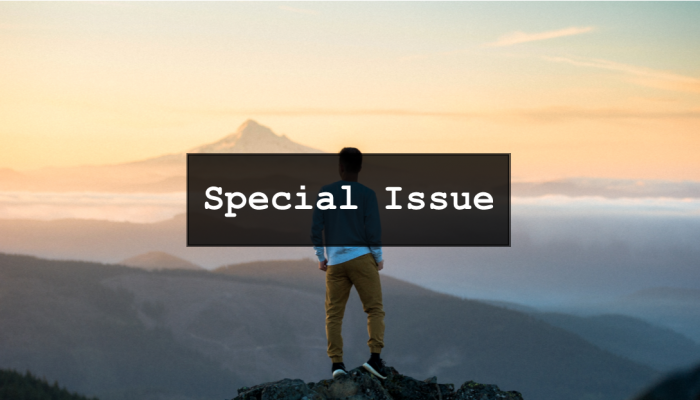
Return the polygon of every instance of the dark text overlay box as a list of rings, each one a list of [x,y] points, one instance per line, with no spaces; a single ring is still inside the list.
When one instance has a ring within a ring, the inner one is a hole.
[[[381,224],[381,246],[510,246],[510,154],[364,154],[358,181],[376,192]],[[304,197],[307,205],[317,208],[316,201],[322,186],[339,181],[339,156],[335,154],[187,154],[187,246],[312,246],[311,233],[313,209],[297,209]],[[238,206],[245,196],[246,205],[239,209],[232,209],[227,218],[228,200],[226,193],[240,193],[231,199]],[[341,212],[340,206],[346,205],[346,197],[334,198],[335,212]],[[413,193],[422,193],[423,206],[409,199],[421,199]],[[353,245],[349,243],[325,243],[329,245]],[[272,201],[277,193],[282,193],[273,205]],[[275,207],[290,205],[288,209],[279,209]],[[401,208],[386,208],[393,205]]]

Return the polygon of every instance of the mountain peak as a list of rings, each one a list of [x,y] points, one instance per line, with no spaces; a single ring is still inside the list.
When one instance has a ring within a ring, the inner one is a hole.
[[[240,125],[236,131],[233,135],[239,134],[242,135],[260,135],[271,134],[277,136],[269,127],[260,124],[252,119],[248,119]]]
[[[256,121],[252,119],[248,119],[239,126],[236,131],[213,143],[197,147],[189,151],[191,153],[322,153],[322,151],[296,143],[283,135],[277,135],[268,127],[260,124]]]
[[[247,129],[256,129],[254,128],[259,127],[268,128],[263,126],[256,121],[252,119],[248,119],[242,123],[239,127],[237,131],[239,131]]]

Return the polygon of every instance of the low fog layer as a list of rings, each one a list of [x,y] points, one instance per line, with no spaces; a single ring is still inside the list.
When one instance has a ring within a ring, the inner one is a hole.
[[[642,213],[647,214],[700,217],[700,196],[696,191],[697,182],[677,182],[660,181],[639,186],[631,185],[627,187],[622,184],[627,180],[615,180],[616,185],[608,184],[608,180],[598,179],[585,180],[587,186],[577,186],[577,180],[571,178],[564,187],[553,186],[551,191],[532,196],[537,191],[517,189],[521,185],[550,188],[551,182],[539,183],[512,183],[512,210],[514,215],[531,214],[586,214],[630,215]],[[145,223],[163,221],[186,211],[186,192],[152,193],[148,192],[128,193],[84,192],[0,191],[0,219],[31,219],[50,220],[72,218]],[[639,192],[638,187],[645,188],[650,186],[659,186],[668,189]],[[613,190],[607,187],[618,188]]]

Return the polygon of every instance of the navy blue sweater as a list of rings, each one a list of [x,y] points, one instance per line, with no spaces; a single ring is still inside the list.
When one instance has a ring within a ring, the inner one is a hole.
[[[313,220],[311,238],[319,261],[324,261],[324,244],[327,248],[329,265],[338,264],[371,252],[377,262],[382,261],[381,240],[381,228],[378,204],[375,191],[357,182],[339,181],[323,187],[317,196],[313,214]],[[324,192],[330,193],[333,197],[333,203],[337,209],[322,210],[318,208],[318,199],[326,199],[319,195]],[[341,186],[350,186],[351,196],[350,204],[359,207],[356,209],[340,209],[340,206],[347,204],[347,191]]]

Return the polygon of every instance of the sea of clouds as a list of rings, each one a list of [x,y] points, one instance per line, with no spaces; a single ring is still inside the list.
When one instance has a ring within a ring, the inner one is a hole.
[[[185,192],[173,193],[108,193],[74,192],[61,193],[43,192],[0,192],[0,219],[29,219],[48,220],[72,218],[144,223],[162,221],[185,212],[186,198]],[[512,216],[532,217],[579,216],[625,216],[638,215],[643,216],[700,218],[700,198],[666,198],[662,197],[644,198],[609,198],[597,196],[584,196],[547,195],[535,197],[512,197]]]

